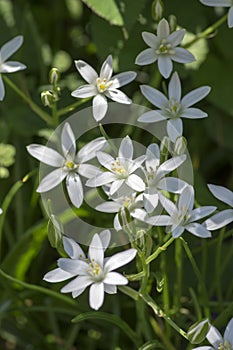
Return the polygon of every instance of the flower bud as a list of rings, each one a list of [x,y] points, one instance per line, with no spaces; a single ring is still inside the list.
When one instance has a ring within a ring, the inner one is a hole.
[[[171,33],[175,31],[176,31],[177,25],[177,21],[176,16],[172,15],[170,15],[168,19],[170,29]]]
[[[184,154],[187,148],[187,141],[185,137],[181,136],[180,136],[176,139],[174,147],[174,151],[175,155],[180,155]]]
[[[163,15],[164,5],[162,0],[155,0],[152,5],[152,17],[153,17],[155,21],[160,21],[162,19]]]
[[[168,136],[164,136],[161,142],[160,146],[160,150],[163,155],[166,156],[168,155],[170,148],[170,140]]]
[[[49,80],[52,85],[56,86],[58,83],[60,79],[60,75],[61,75],[59,70],[56,68],[52,68],[49,73]]]
[[[208,319],[204,319],[204,320],[197,322],[190,327],[187,333],[188,340],[192,343],[190,344],[198,344],[202,342],[205,338],[209,330],[210,326]]]
[[[55,103],[57,99],[56,96],[54,96],[53,92],[52,92],[48,90],[44,90],[41,94],[41,99],[44,106],[52,107],[54,103]]]

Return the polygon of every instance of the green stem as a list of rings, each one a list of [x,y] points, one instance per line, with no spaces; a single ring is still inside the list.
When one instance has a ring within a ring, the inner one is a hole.
[[[9,79],[4,75],[3,74],[3,79],[5,83],[11,87],[24,101],[29,104],[30,108],[43,120],[49,125],[53,125],[53,122],[51,116],[45,112],[36,104],[31,100],[31,98],[26,95]]]
[[[227,20],[228,15],[227,13],[212,25],[210,26],[202,32],[196,35],[194,39],[190,40],[189,42],[182,46],[185,48],[187,48],[189,47],[201,39],[208,37],[211,34],[221,25]]]
[[[175,291],[174,296],[174,304],[176,308],[176,310],[180,310],[180,300],[182,293],[182,280],[183,272],[182,253],[182,249],[181,242],[180,240],[176,240],[175,243],[175,255],[176,273],[177,273],[175,287],[174,286]]]
[[[148,264],[155,259],[170,246],[175,239],[176,238],[172,237],[170,239],[161,246],[156,249],[155,252],[150,255],[146,260],[146,264]]]
[[[57,103],[55,102],[52,107],[52,113],[53,123],[55,127],[57,127],[59,123],[59,119],[57,107]]]
[[[74,111],[75,108],[80,106],[84,104],[90,100],[90,98],[87,98],[80,100],[68,106],[63,108],[58,111],[58,117],[59,117],[68,113]]]
[[[99,125],[100,131],[102,135],[108,142],[108,143],[112,149],[115,155],[119,154],[118,153],[118,151],[116,147],[110,138],[107,134],[103,127],[104,126],[100,123]]]
[[[150,322],[157,336],[161,339],[163,343],[166,347],[167,350],[176,350],[176,349],[165,335],[163,331],[156,320],[155,319],[151,317],[150,320]]]
[[[222,247],[225,230],[225,228],[224,228],[220,230],[220,235],[219,233],[218,239],[216,255],[215,266],[216,276],[217,294],[219,302],[220,308],[222,309],[223,296],[222,295],[222,290],[221,285],[222,287],[221,280],[221,272],[222,254]]]

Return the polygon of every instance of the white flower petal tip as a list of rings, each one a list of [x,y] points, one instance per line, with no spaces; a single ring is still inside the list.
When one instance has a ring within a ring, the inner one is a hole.
[[[109,230],[105,230],[98,234],[94,234],[89,246],[88,257],[87,259],[86,257],[78,243],[77,243],[72,239],[67,237],[63,237],[64,248],[70,258],[62,258],[58,259],[58,268],[55,269],[49,272],[44,276],[44,280],[52,283],[65,281],[72,278],[72,280],[61,289],[61,293],[72,293],[72,297],[75,298],[79,296],[86,288],[90,286],[89,297],[89,304],[92,309],[97,310],[103,305],[104,299],[104,293],[113,294],[117,292],[117,285],[126,285],[129,280],[119,273],[112,271],[117,268],[127,264],[134,259],[137,253],[137,250],[132,248],[116,254],[108,258],[104,259],[104,252],[110,241],[111,235]]]
[[[81,60],[75,61],[75,65],[78,71],[88,84],[79,87],[71,93],[72,96],[78,98],[84,98],[93,97],[93,115],[94,119],[98,122],[104,118],[107,112],[108,106],[106,97],[116,102],[126,104],[130,104],[132,101],[122,92],[118,88],[127,84],[136,78],[136,73],[132,71],[120,73],[112,77],[113,70],[112,63],[112,57],[113,56],[109,55],[102,65],[99,75],[97,73],[89,64]]]

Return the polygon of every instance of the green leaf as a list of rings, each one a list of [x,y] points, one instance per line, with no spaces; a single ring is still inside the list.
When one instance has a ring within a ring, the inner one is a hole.
[[[210,327],[208,319],[204,319],[204,320],[194,323],[189,329],[187,333],[188,340],[193,344],[198,344],[202,342],[205,338],[209,330],[209,326]]]
[[[84,313],[80,314],[73,319],[72,320],[73,323],[82,322],[91,319],[97,319],[102,321],[106,321],[118,327],[130,338],[132,342],[138,345],[138,339],[136,334],[131,328],[128,324],[119,317],[117,315],[103,312],[86,312],[88,313]]]
[[[159,349],[163,349],[163,347],[161,347],[160,342],[157,340],[150,340],[148,341],[139,348],[139,350],[146,350]]]
[[[86,4],[94,13],[103,18],[112,24],[112,25],[123,26],[124,22],[121,14],[114,0],[107,0],[103,1],[97,0],[82,0],[84,4]]]

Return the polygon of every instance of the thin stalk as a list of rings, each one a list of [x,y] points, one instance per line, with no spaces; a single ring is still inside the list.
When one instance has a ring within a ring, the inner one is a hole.
[[[215,263],[216,279],[217,295],[219,303],[220,309],[222,309],[223,298],[222,294],[222,290],[221,285],[222,287],[221,278],[221,272],[222,254],[222,247],[225,230],[225,228],[223,228],[222,230],[221,228],[218,238],[217,247]]]
[[[75,108],[80,106],[84,104],[90,100],[90,98],[85,98],[83,99],[78,101],[70,105],[59,110],[57,114],[58,114],[58,118],[59,117],[68,113],[74,111]]]
[[[152,326],[152,327],[156,334],[161,340],[165,346],[167,350],[176,350],[176,349],[165,335],[163,331],[160,327],[157,322],[154,318],[150,318],[150,322]]]
[[[227,20],[228,14],[226,13],[225,15],[218,20],[213,24],[207,28],[202,32],[196,35],[194,39],[190,40],[189,42],[182,46],[185,48],[187,48],[189,47],[201,39],[208,37],[211,34],[221,25]]]
[[[176,308],[176,310],[180,310],[180,301],[182,293],[182,286],[183,268],[182,249],[181,243],[180,240],[176,240],[175,243],[175,254],[176,274],[176,281],[174,289],[175,290],[174,297],[174,302],[173,300],[174,305]]]
[[[79,331],[81,327],[80,324],[75,324],[71,329],[71,330],[68,337],[67,336],[67,340],[63,350],[68,350],[72,349],[72,347],[78,335]]]
[[[119,154],[118,153],[116,146],[114,144],[110,138],[107,134],[103,127],[103,126],[100,122],[99,127],[100,131],[102,135],[108,142],[108,143],[112,149],[115,155]]]
[[[172,243],[175,239],[176,238],[172,237],[170,239],[161,246],[156,249],[155,252],[150,255],[146,260],[146,264],[148,264],[152,261],[156,259],[162,252],[166,251],[166,250]]]

